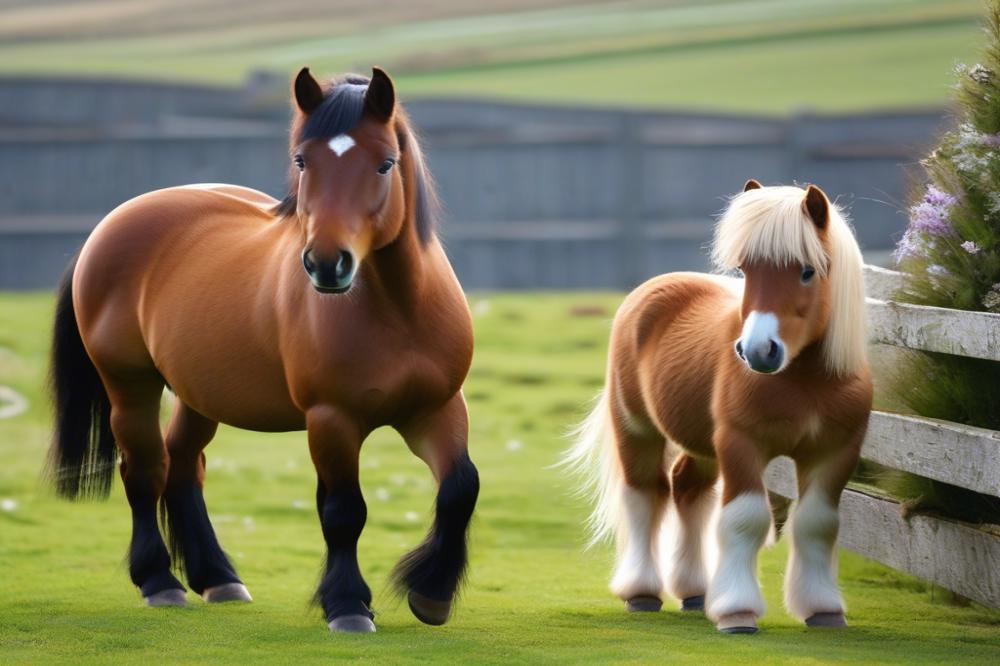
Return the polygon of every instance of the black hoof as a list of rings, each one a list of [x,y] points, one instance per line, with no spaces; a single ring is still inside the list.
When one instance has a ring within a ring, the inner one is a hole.
[[[408,604],[411,611],[417,619],[426,624],[434,626],[439,626],[445,624],[449,618],[452,604],[451,601],[443,601],[431,599],[412,590],[408,594]]]
[[[638,612],[657,612],[661,610],[662,606],[662,602],[658,597],[652,596],[638,596],[630,599],[626,602],[626,610],[631,613]]]
[[[148,607],[155,607],[184,606],[187,604],[186,595],[186,591],[182,589],[166,589],[150,595],[144,598]]]
[[[717,628],[721,633],[728,634],[754,634],[758,632],[756,618],[754,612],[740,612],[730,614],[720,617],[717,623]]]
[[[843,628],[847,626],[846,620],[844,614],[840,612],[825,612],[823,613],[816,613],[805,620],[806,625],[810,627],[837,628]]]
[[[246,587],[241,583],[227,583],[213,587],[208,588],[203,592],[202,596],[205,601],[209,603],[238,602],[251,602],[252,598]]]
[[[687,612],[700,612],[704,611],[705,603],[705,599],[704,595],[690,596],[682,600],[682,605],[681,610]]]
[[[332,632],[343,633],[374,633],[376,628],[372,620],[368,617],[364,615],[346,615],[335,618],[328,623],[329,630]]]

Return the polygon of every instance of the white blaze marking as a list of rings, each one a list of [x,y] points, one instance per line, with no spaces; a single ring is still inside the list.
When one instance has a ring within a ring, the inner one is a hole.
[[[752,311],[745,321],[742,331],[741,338],[745,353],[749,353],[753,349],[762,346],[768,349],[771,340],[781,342],[778,330],[780,324],[775,314],[767,312]]]
[[[330,139],[328,145],[333,152],[339,157],[356,145],[356,144],[353,138],[347,134],[341,134]]]

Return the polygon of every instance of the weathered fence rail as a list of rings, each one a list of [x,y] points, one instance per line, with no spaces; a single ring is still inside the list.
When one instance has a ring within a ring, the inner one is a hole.
[[[925,515],[904,518],[898,502],[861,489],[847,488],[841,499],[840,545],[848,549],[951,590],[985,605],[1000,608],[1000,529]],[[1000,496],[1000,432],[945,421],[874,411],[861,455],[866,458],[893,469],[909,472],[988,495]],[[903,274],[866,266],[866,284],[869,297],[869,341],[881,344],[1000,361],[1000,315],[919,306],[891,302],[892,295],[903,283]],[[793,500],[798,494],[794,464],[787,457],[773,460],[766,473],[766,483],[772,492]]]

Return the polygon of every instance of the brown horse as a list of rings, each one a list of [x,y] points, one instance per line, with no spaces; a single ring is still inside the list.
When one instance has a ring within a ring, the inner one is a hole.
[[[721,269],[742,269],[745,279],[689,273],[668,274],[651,279],[630,294],[616,315],[612,331],[605,390],[566,459],[587,473],[597,504],[592,520],[595,539],[615,531],[619,548],[611,589],[627,603],[628,610],[659,610],[664,583],[658,563],[658,536],[668,508],[675,528],[669,561],[665,562],[666,588],[688,610],[705,609],[726,633],[753,633],[764,608],[756,573],[757,554],[773,524],[762,477],[769,460],[785,454],[796,462],[800,499],[791,519],[791,556],[784,587],[787,610],[811,626],[845,626],[844,606],[836,581],[835,549],[839,497],[857,461],[871,406],[872,388],[866,358],[865,315],[861,254],[848,224],[819,188],[766,187],[751,180],[732,201],[717,227],[713,256]],[[706,566],[702,532],[717,505],[715,485],[721,473],[722,505],[718,528],[718,563],[711,577]]]
[[[376,68],[371,79],[349,75],[322,87],[304,68],[294,83],[295,118],[291,133],[291,192],[282,202],[239,186],[207,185],[171,188],[142,195],[116,208],[93,231],[61,286],[56,317],[52,376],[58,420],[53,459],[58,489],[64,496],[107,494],[117,454],[134,524],[128,564],[132,580],[150,606],[185,604],[185,589],[170,570],[182,560],[190,588],[210,602],[251,599],[216,539],[204,504],[205,448],[221,423],[258,431],[305,430],[318,478],[317,507],[329,555],[317,595],[332,631],[374,631],[370,591],[360,572],[356,546],[367,516],[359,484],[359,453],[366,436],[378,426],[393,426],[439,481],[434,524],[425,542],[403,558],[393,574],[417,618],[429,624],[444,624],[466,566],[466,533],[479,490],[478,474],[467,453],[467,412],[461,389],[473,355],[471,319],[463,293],[433,230],[434,198],[420,148],[387,74]],[[164,384],[178,396],[165,439],[157,422]],[[169,555],[157,526],[156,502],[162,502],[172,547]]]

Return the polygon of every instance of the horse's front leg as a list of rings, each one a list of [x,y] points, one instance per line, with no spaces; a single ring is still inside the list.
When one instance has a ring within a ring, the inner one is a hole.
[[[825,452],[821,458],[796,460],[799,491],[799,497],[790,519],[791,548],[785,580],[785,605],[790,613],[812,627],[846,627],[845,607],[837,582],[836,544],[839,525],[838,505],[841,494],[858,461],[865,428],[851,436],[841,448]]]
[[[310,409],[306,416],[310,452],[318,476],[317,507],[328,552],[324,573],[316,595],[323,609],[331,631],[356,632],[374,632],[375,628],[371,608],[371,591],[362,576],[358,561],[357,544],[366,521],[367,510],[359,484],[359,455],[363,436],[357,425],[333,407],[318,406]]]
[[[479,474],[468,454],[468,423],[467,408],[461,393],[457,393],[440,408],[414,416],[398,428],[411,450],[429,466],[439,485],[437,494],[433,526],[423,542],[399,561],[393,574],[399,588],[406,591],[411,612],[422,622],[433,625],[443,625],[449,617],[453,601],[467,567],[467,530],[479,493]]]
[[[753,633],[757,631],[756,619],[764,614],[765,606],[757,577],[757,557],[770,529],[772,518],[762,478],[764,464],[758,448],[750,438],[732,428],[721,426],[717,429],[715,445],[723,482],[723,506],[718,526],[719,561],[706,595],[706,613],[723,633]]]

